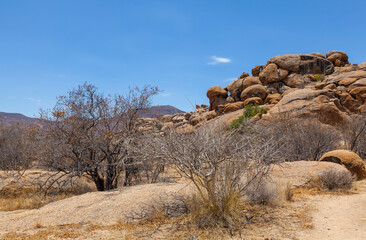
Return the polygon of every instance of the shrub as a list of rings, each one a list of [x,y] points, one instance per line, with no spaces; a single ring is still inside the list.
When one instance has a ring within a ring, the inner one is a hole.
[[[258,204],[262,204],[263,205],[268,204],[272,202],[276,199],[278,198],[278,192],[275,185],[276,184],[270,183],[267,181],[259,181],[261,182],[250,184],[246,191],[246,195],[249,200],[250,203]]]
[[[352,188],[353,183],[353,179],[351,173],[348,171],[342,171],[336,170],[332,168],[329,168],[325,170],[319,175],[319,180],[322,187],[331,191],[339,190],[340,189],[344,190],[348,190]]]
[[[233,120],[233,121],[231,124],[231,129],[238,129],[244,126],[249,119],[257,115],[258,114],[262,115],[267,113],[267,109],[266,109],[257,105],[252,106],[254,105],[249,104],[244,107],[244,111],[242,116],[241,116],[237,119]]]
[[[357,153],[362,159],[366,159],[366,119],[364,115],[361,115],[357,116],[352,116],[350,121],[347,122],[342,129],[343,131],[343,135],[346,149],[350,150]]]
[[[161,123],[156,123],[155,126],[156,129],[160,131],[161,131],[161,130],[163,126]]]
[[[253,182],[259,182],[266,176],[270,169],[270,164],[274,162],[273,154],[278,148],[271,140],[262,143],[254,142],[254,138],[237,134],[232,132],[228,134],[218,129],[213,129],[201,128],[189,134],[180,134],[169,132],[164,136],[155,139],[155,143],[152,146],[150,156],[160,157],[164,159],[173,166],[185,177],[191,181],[196,190],[196,196],[193,202],[196,222],[199,227],[230,227],[235,225],[238,219],[237,215],[238,207],[241,203],[248,187]]]
[[[280,119],[276,122],[266,126],[269,135],[273,136],[276,140],[280,142],[285,146],[279,154],[281,158],[287,161],[310,160],[317,161],[326,152],[336,149],[340,142],[341,136],[337,129],[331,126],[320,123],[318,120],[308,119]]]
[[[325,79],[325,75],[323,74],[318,74],[314,75],[314,76],[312,80],[316,82],[323,81]]]

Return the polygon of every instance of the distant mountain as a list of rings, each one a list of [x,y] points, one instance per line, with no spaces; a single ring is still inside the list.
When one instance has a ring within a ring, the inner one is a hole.
[[[161,106],[153,106],[145,110],[141,111],[140,116],[140,117],[144,118],[148,118],[159,117],[166,115],[172,115],[178,113],[184,113],[184,111],[169,105],[163,105]],[[35,118],[31,118],[26,116],[19,113],[12,113],[0,112],[0,123],[5,124],[15,124],[18,122],[29,124],[35,123],[38,120]]]
[[[140,117],[143,118],[152,118],[157,117],[155,118],[161,117],[165,115],[171,115],[179,113],[183,113],[185,112],[175,107],[168,105],[162,105],[160,106],[153,106],[149,108],[144,110],[140,113]]]
[[[18,122],[29,124],[33,123],[37,120],[35,118],[31,118],[26,116],[19,113],[12,113],[0,112],[0,122],[2,122],[4,124],[14,124]]]

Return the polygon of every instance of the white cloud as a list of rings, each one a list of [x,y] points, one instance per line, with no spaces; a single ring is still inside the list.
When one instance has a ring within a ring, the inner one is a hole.
[[[219,57],[215,56],[211,56],[211,60],[213,60],[207,64],[211,65],[215,65],[221,63],[230,63],[231,61],[231,59],[227,58]]]
[[[163,97],[167,97],[173,95],[170,93],[161,93],[160,95]]]
[[[38,105],[40,105],[41,101],[41,100],[31,97],[29,97],[25,99],[33,102],[34,102]]]
[[[229,78],[222,81],[223,82],[231,82],[235,80],[237,80],[237,78]]]

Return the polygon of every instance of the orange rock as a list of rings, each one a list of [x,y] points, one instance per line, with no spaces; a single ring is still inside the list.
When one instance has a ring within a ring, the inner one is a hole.
[[[344,165],[351,173],[356,175],[358,180],[360,180],[366,178],[366,168],[364,163],[362,159],[355,153],[351,151],[345,150],[333,150],[335,151],[331,151],[324,154],[319,161],[323,161],[332,162]]]
[[[331,89],[332,90],[337,88],[338,87],[334,84],[330,84],[326,86],[325,85],[324,89]]]
[[[251,104],[252,105],[261,105],[262,103],[262,99],[259,97],[254,97],[246,99],[243,103],[244,106]]]
[[[281,81],[282,80],[287,77],[288,73],[288,71],[287,70],[279,69],[278,68],[276,64],[272,63],[270,63],[260,72],[259,77],[260,81],[264,84],[272,83]]]
[[[288,74],[287,78],[283,79],[283,82],[288,86],[292,88],[303,88],[305,85],[310,83],[311,82],[310,78],[306,75],[296,74],[298,73],[293,73],[289,75]]]
[[[283,95],[282,99],[273,107],[268,111],[268,114],[263,115],[261,119],[272,121],[270,120],[275,120],[283,114],[291,118],[316,118],[321,122],[326,124],[335,125],[342,125],[346,121],[348,121],[348,115],[340,110],[336,104],[338,99],[332,96],[333,92],[329,90],[296,89],[284,95]],[[332,97],[331,99],[328,97]]]
[[[226,99],[227,95],[227,91],[223,89],[219,86],[214,86],[210,88],[209,88],[207,92],[207,97],[210,99],[218,96],[221,97],[225,97]]]
[[[260,72],[263,70],[264,66],[262,65],[256,65],[252,70],[252,75],[255,76],[259,76]]]
[[[228,95],[227,91],[223,89],[219,86],[214,86],[210,88],[209,88],[207,92],[207,97],[209,98],[210,102],[210,110],[216,110],[218,106],[226,103],[226,99],[228,96]]]
[[[346,78],[340,81],[339,82],[338,84],[341,85],[347,86],[357,81],[357,78]]]
[[[245,78],[243,82],[243,90],[249,87],[257,84],[261,84],[261,80],[260,82],[259,77],[256,77],[250,76],[246,78]]]
[[[331,62],[336,66],[346,66],[344,65],[349,64],[348,60],[348,56],[345,52],[339,51],[330,51],[326,53],[327,60]]]
[[[360,107],[362,103],[359,101],[353,98],[350,94],[343,92],[340,96],[340,100],[343,106],[352,112],[358,112]]]
[[[245,72],[244,71],[238,79],[243,79],[249,76],[249,74]]]
[[[224,107],[224,113],[227,113],[239,110],[243,108],[244,106],[244,102],[240,101],[239,102],[231,103],[226,104]]]
[[[243,82],[246,80],[244,79],[238,79],[230,83],[225,87],[228,91],[229,92],[231,97],[236,101],[240,101],[240,95],[241,93],[244,89]]]
[[[273,94],[268,94],[268,95],[265,101],[265,104],[273,104],[278,103],[281,99],[281,95],[277,93]]]
[[[366,98],[366,87],[357,87],[353,89],[350,92],[351,95],[355,98],[361,102],[365,102]]]
[[[257,84],[252,86],[251,86],[243,90],[243,91],[241,94],[241,100],[244,101],[249,98],[256,97],[258,97],[262,99],[265,99],[266,95],[267,95],[266,90],[263,85]]]

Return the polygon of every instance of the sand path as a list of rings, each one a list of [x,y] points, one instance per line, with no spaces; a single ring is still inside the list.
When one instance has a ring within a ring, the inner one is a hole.
[[[358,193],[344,196],[328,195],[318,196],[314,197],[313,202],[314,209],[313,216],[313,224],[314,228],[308,231],[302,232],[299,235],[299,239],[314,239],[351,240],[366,239],[366,181],[358,182],[359,186]]]

